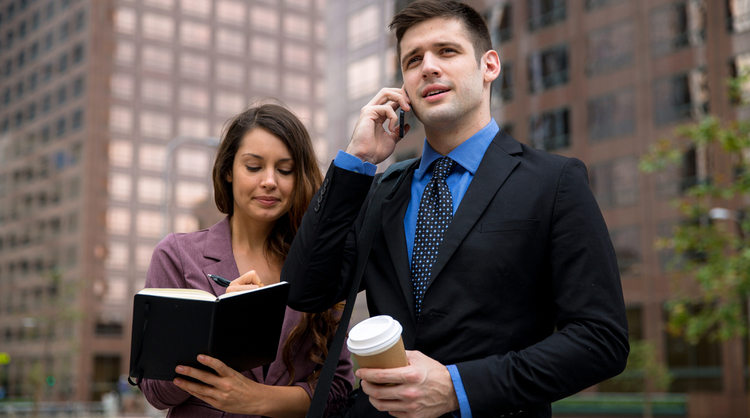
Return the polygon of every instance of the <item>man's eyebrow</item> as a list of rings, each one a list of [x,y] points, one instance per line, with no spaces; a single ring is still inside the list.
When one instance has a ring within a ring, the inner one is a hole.
[[[431,45],[430,48],[435,48],[452,47],[459,50],[463,49],[459,43],[447,41],[437,42]],[[408,61],[409,58],[422,50],[421,46],[417,46],[407,52],[404,56],[401,63],[402,67],[404,67]]]

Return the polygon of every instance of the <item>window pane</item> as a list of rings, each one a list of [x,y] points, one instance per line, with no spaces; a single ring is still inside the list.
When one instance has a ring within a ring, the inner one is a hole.
[[[381,84],[380,77],[380,59],[379,55],[371,55],[360,60],[350,63],[347,72],[347,80],[348,94],[350,99],[356,99],[373,93],[379,89]]]
[[[588,135],[590,141],[596,141],[631,134],[635,131],[635,95],[633,89],[628,88],[614,93],[609,94],[589,100],[587,107],[587,115]]]
[[[529,82],[530,92],[537,93],[568,82],[568,75],[569,71],[568,64],[568,50],[567,45],[553,47],[531,55],[528,60]]]
[[[170,115],[164,113],[150,112],[143,111],[140,116],[140,132],[144,135],[167,140],[172,136],[171,118]]]
[[[373,4],[350,15],[347,26],[348,32],[348,43],[350,49],[355,49],[372,42],[377,41],[382,29],[380,26],[380,20],[378,17],[378,5]]]
[[[162,171],[165,165],[166,153],[166,149],[164,146],[151,144],[144,144],[139,147],[139,165],[142,170]]]
[[[251,49],[252,56],[256,59],[268,62],[276,62],[278,55],[278,42],[273,38],[256,36],[252,38]]]
[[[174,31],[174,23],[173,19],[167,16],[151,13],[145,13],[143,17],[143,33],[145,37],[147,37],[159,40],[170,41],[173,39]]]
[[[206,78],[209,73],[209,61],[207,57],[198,55],[197,54],[183,53],[180,58],[180,69],[183,75],[198,78]]]
[[[182,21],[180,29],[180,38],[182,43],[189,46],[203,48],[207,48],[210,44],[210,28],[208,25],[189,21]]]
[[[705,39],[705,6],[702,0],[687,0],[682,3],[672,4],[658,8],[651,13],[650,18],[651,48],[654,54],[665,54],[686,47],[702,45]]]
[[[208,18],[210,15],[211,9],[211,5],[210,0],[180,0],[181,9],[184,13],[189,14],[196,16]]]
[[[118,32],[129,34],[133,34],[136,32],[137,24],[137,17],[136,13],[133,9],[121,7],[116,10],[114,19],[115,23],[115,27]]]
[[[218,21],[242,25],[245,23],[245,18],[247,11],[246,5],[242,1],[228,0],[220,0],[216,6],[216,16]]]
[[[166,105],[172,102],[172,88],[171,81],[151,79],[144,79],[141,85],[141,96],[144,102],[163,105]]]
[[[246,50],[245,42],[245,36],[243,32],[229,29],[218,29],[216,43],[217,41],[217,49],[222,52],[240,55]]]
[[[569,110],[566,108],[547,112],[534,116],[529,119],[529,134],[532,146],[538,149],[549,151],[553,151],[558,149],[567,148],[570,144],[569,115]]]
[[[171,72],[173,64],[173,57],[171,49],[148,45],[143,48],[142,57],[142,64],[144,69],[148,69],[166,73]]]
[[[251,26],[255,29],[260,29],[274,32],[278,30],[279,24],[279,16],[277,11],[269,7],[254,5],[251,11]]]
[[[590,33],[587,38],[587,52],[586,71],[589,76],[593,76],[621,69],[632,64],[633,57],[635,33],[632,21],[628,20]]]

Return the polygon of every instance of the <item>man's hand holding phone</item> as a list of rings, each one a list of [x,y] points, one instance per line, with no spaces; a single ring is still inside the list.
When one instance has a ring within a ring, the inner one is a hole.
[[[361,111],[360,116],[355,127],[352,138],[346,152],[372,164],[378,164],[390,156],[393,152],[397,143],[409,129],[409,125],[404,123],[395,110],[400,108],[405,111],[411,110],[408,96],[403,88],[383,88],[375,96]],[[382,125],[388,120],[388,130]]]

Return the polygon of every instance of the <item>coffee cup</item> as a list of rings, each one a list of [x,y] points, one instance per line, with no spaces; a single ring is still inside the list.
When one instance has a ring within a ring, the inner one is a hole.
[[[347,346],[349,350],[355,357],[360,367],[365,368],[389,368],[404,367],[408,365],[402,338],[402,327],[399,322],[387,315],[379,315],[367,319],[354,326],[349,332]]]

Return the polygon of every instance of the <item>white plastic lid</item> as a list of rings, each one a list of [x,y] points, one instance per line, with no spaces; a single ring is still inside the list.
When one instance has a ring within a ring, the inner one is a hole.
[[[400,338],[402,331],[402,327],[399,322],[387,315],[382,315],[369,318],[354,326],[349,332],[349,336],[347,342],[347,346],[350,352],[359,355],[375,355],[387,350],[395,344]]]

